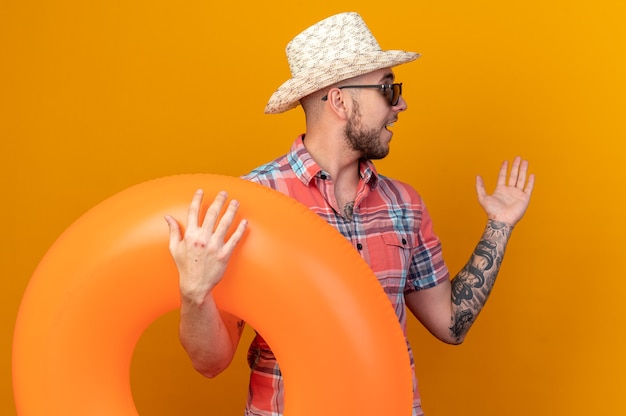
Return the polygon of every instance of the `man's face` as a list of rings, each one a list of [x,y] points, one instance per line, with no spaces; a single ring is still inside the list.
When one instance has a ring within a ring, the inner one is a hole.
[[[386,157],[389,152],[389,144],[393,134],[388,128],[397,120],[399,112],[406,110],[407,106],[402,96],[396,106],[391,106],[386,95],[380,89],[361,89],[355,94],[359,99],[353,98],[353,104],[351,113],[345,127],[345,137],[351,148],[365,158],[374,160]],[[357,83],[365,85],[391,84],[394,80],[394,73],[389,69],[382,69],[358,78]]]
[[[359,103],[353,99],[353,111],[349,119],[345,128],[345,136],[352,149],[360,153],[363,158],[375,160],[381,159],[387,156],[389,152],[389,147],[388,143],[391,137],[386,141],[382,136],[382,131],[378,128],[368,128],[363,125],[362,116]]]

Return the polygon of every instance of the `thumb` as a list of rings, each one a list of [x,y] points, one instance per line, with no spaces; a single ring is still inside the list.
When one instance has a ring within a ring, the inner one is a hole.
[[[169,229],[169,237],[170,249],[173,249],[178,243],[181,239],[179,223],[170,215],[165,215],[165,220],[168,225]]]
[[[476,179],[476,191],[479,201],[482,201],[487,194],[485,189],[484,182],[483,178],[477,174]]]

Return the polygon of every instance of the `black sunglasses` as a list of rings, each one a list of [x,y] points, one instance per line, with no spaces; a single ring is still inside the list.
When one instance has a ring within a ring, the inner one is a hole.
[[[387,98],[391,106],[395,106],[398,104],[400,97],[402,93],[402,83],[396,83],[392,84],[372,85],[350,85],[337,87],[340,89],[349,88],[374,88],[381,89],[383,93]],[[328,94],[321,98],[325,102],[328,98]]]

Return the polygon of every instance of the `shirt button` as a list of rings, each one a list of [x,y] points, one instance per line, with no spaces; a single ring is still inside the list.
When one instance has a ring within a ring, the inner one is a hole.
[[[405,245],[407,243],[406,239],[402,238],[402,240],[401,240],[403,245]]]
[[[362,250],[363,247],[361,243],[357,243],[356,247],[359,251]]]
[[[322,180],[326,180],[327,179],[327,175],[325,174],[321,174],[320,177]]]

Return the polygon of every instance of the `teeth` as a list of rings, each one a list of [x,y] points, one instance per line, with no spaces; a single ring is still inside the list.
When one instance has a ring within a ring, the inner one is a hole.
[[[394,125],[393,121],[392,123],[388,123],[387,126],[388,127],[393,127]]]

